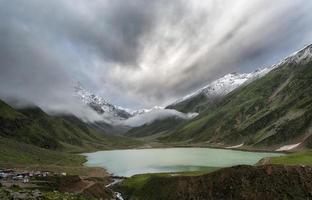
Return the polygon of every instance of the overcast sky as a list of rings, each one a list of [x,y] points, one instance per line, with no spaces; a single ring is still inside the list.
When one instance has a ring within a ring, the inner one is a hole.
[[[0,98],[5,99],[14,98],[21,99],[48,109],[77,109],[73,96],[74,86],[78,81],[90,90],[102,96],[113,104],[133,109],[151,107],[155,105],[164,105],[199,88],[212,81],[228,73],[235,72],[247,72],[276,63],[282,58],[312,42],[312,0],[306,0],[181,0],[73,0],[52,0],[48,1],[36,0],[0,0]]]

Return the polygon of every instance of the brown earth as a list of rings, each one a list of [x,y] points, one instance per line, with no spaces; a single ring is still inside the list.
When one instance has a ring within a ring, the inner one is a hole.
[[[104,168],[96,167],[75,166],[68,166],[48,165],[27,165],[8,164],[4,165],[0,165],[1,168],[13,169],[16,171],[22,171],[20,172],[27,171],[48,171],[60,173],[64,172],[70,175],[79,175],[83,177],[91,177],[106,178],[110,177],[110,175]]]
[[[90,197],[98,199],[111,199],[113,195],[112,191],[111,190],[106,188],[105,185],[107,184],[107,180],[106,179],[98,178],[83,178],[77,175],[73,175],[75,176],[53,177],[49,177],[47,178],[47,182],[49,182],[51,187],[56,187],[54,188],[61,192],[65,192],[77,194],[82,194],[83,196]]]
[[[106,188],[101,184],[97,182],[92,184],[89,187],[85,188],[82,192],[83,195],[89,197],[101,199],[112,199],[113,195],[112,191]]]

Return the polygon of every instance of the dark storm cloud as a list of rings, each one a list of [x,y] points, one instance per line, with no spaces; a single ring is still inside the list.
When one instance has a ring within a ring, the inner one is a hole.
[[[77,110],[81,113],[90,112],[80,108],[80,105],[73,96],[73,85],[79,81],[112,102],[126,107],[142,107],[168,103],[176,98],[184,95],[227,73],[234,72],[247,72],[263,66],[272,64],[293,51],[312,41],[311,11],[312,2],[301,0],[278,0],[274,1],[264,0],[249,1],[245,0],[210,0],[200,1],[178,0],[169,1],[159,0],[116,0],[112,1],[100,0],[88,1],[84,0],[52,1],[30,0],[26,1],[12,0],[8,1],[0,0],[0,96],[5,99],[19,98],[51,110],[61,110],[65,108],[70,112]]]

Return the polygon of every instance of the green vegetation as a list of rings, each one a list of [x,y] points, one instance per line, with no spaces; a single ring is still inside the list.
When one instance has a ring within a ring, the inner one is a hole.
[[[119,136],[113,136],[99,132],[77,118],[73,116],[52,116],[47,114],[39,108],[35,107],[17,110],[0,100],[0,165],[36,165],[73,166],[81,166],[85,159],[83,155],[77,155],[77,153],[116,148],[129,148],[141,144],[141,142],[123,137]]]
[[[142,174],[131,176],[133,177],[128,178],[121,182],[121,184],[117,185],[115,189],[118,191],[122,191],[129,197],[131,196],[132,199],[137,199],[135,198],[142,199],[140,198],[145,199],[144,197],[149,194],[153,194],[158,191],[157,190],[147,191],[145,189],[150,187],[151,181],[153,185],[154,186],[151,187],[156,188],[162,185],[165,181],[167,185],[169,183],[167,182],[175,179],[171,177],[192,176],[198,176],[212,172],[217,170],[220,168],[211,167],[207,167],[201,171],[187,172],[164,173],[162,173]],[[168,187],[166,191],[161,191],[162,193],[162,197],[164,197],[159,199],[166,199],[165,197],[171,192],[172,188]],[[157,184],[158,180],[160,185]],[[174,182],[171,183],[174,184]],[[141,197],[144,196],[143,198]]]
[[[0,116],[5,119],[12,119],[21,118],[24,116],[22,115],[16,111],[11,107],[9,106],[4,102],[0,100]]]
[[[269,158],[268,162],[272,164],[276,164],[293,165],[311,165],[312,167],[312,151],[306,151],[302,152],[294,153],[288,155],[277,157]]]
[[[77,152],[94,151],[98,149],[124,148],[133,145],[137,145],[139,142],[118,136],[113,136],[98,132],[97,130],[93,129],[79,119],[73,116],[52,116],[47,114],[39,108],[35,107],[18,110],[18,111],[1,101],[1,106],[0,121],[0,136],[11,139],[21,143],[31,144],[32,145],[47,149],[71,152]]]
[[[71,154],[63,152],[59,152],[41,148],[31,145],[22,143],[6,138],[0,137],[0,166],[8,165],[12,164],[19,165],[27,164],[28,165],[32,165],[36,164],[41,165],[55,165],[78,166],[87,160],[85,160],[84,156]]]
[[[208,99],[206,95],[202,93],[191,98],[173,105],[170,105],[165,108],[169,109],[173,109],[177,110],[181,112],[188,113],[195,112],[199,113],[201,112],[213,104],[218,100],[216,99]]]
[[[173,117],[171,118],[169,118],[157,120],[149,124],[146,124],[142,126],[135,128],[133,128],[130,130],[125,134],[126,136],[135,137],[144,137],[156,134],[157,133],[161,133],[168,130],[173,130],[179,125],[184,122],[186,121],[184,120],[179,118]]]

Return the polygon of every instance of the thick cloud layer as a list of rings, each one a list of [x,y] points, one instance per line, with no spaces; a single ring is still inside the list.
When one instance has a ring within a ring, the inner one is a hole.
[[[119,0],[110,1],[106,0],[55,0],[51,1],[33,0],[22,1],[14,0],[0,0],[0,97],[4,99],[18,98],[36,104],[48,110],[65,110],[71,112],[85,113],[85,109],[76,100],[73,94],[73,85],[79,81],[111,102],[124,107],[136,108],[163,105],[198,88],[223,75],[234,71],[241,72],[250,71],[263,66],[271,64],[308,43],[312,43],[312,1],[302,0],[235,0],[207,0],[201,1],[179,0],[133,0],[129,1]]]

